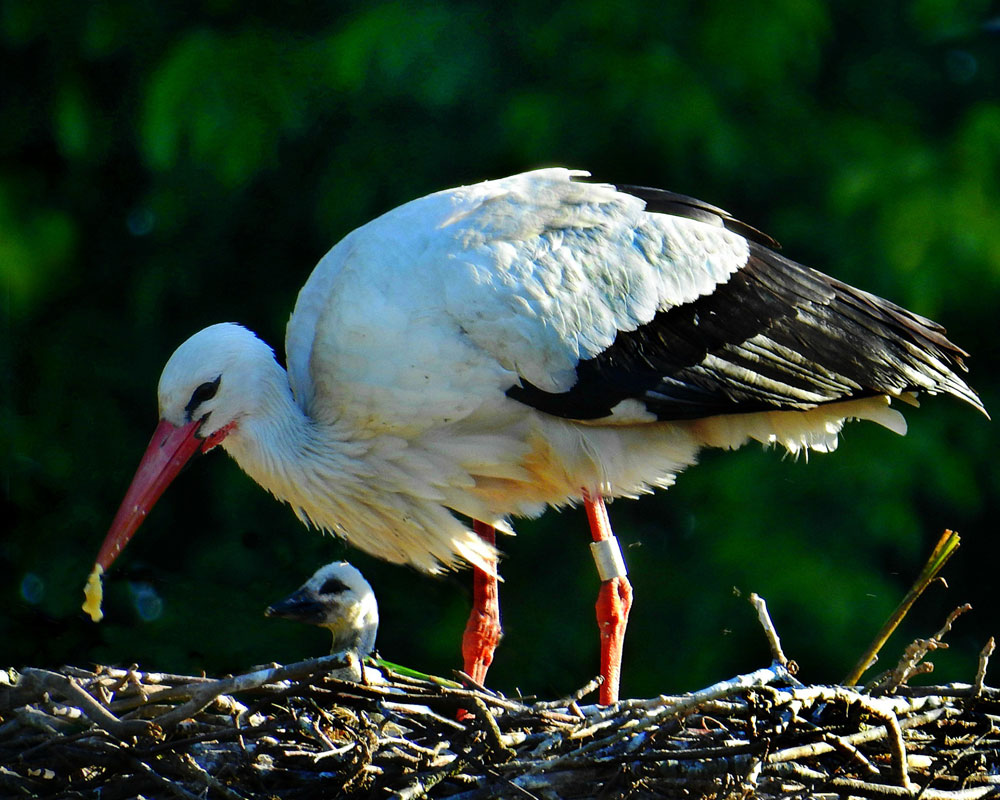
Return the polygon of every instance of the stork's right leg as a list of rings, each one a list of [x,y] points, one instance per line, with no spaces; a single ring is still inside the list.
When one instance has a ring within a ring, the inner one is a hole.
[[[475,681],[480,684],[484,683],[487,671],[493,659],[493,654],[501,635],[501,627],[496,569],[492,574],[474,566],[473,585],[473,605],[463,637],[462,648],[465,672]],[[495,545],[496,536],[494,527],[478,521],[474,521],[474,529],[484,541],[491,545]]]
[[[604,679],[599,691],[599,704],[610,705],[618,700],[623,644],[632,598],[632,588],[628,578],[618,542],[612,531],[604,500],[600,495],[593,495],[585,490],[583,497],[593,541],[591,546],[602,582],[596,605],[596,609],[601,641],[601,674]]]

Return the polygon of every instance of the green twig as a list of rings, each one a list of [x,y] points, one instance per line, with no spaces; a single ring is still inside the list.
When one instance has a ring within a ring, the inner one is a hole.
[[[462,684],[451,680],[436,676],[431,675],[393,663],[378,657],[372,659],[378,667],[385,669],[397,675],[452,688],[462,688]]]
[[[878,653],[906,615],[916,600],[920,596],[930,583],[934,581],[947,561],[957,549],[960,543],[960,536],[955,531],[945,530],[924,566],[918,578],[893,613],[880,630],[861,658],[843,681],[846,686],[856,685],[864,673],[875,661]]]

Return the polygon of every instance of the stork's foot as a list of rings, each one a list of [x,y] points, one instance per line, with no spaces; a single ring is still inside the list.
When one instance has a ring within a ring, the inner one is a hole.
[[[629,613],[632,603],[632,587],[626,576],[621,576],[602,582],[596,605],[597,618],[600,634],[601,656],[601,674],[603,681],[599,691],[599,702],[603,705],[610,705],[618,700],[622,658],[622,651]]]
[[[495,571],[490,573],[478,568],[474,568],[473,585],[473,605],[463,637],[462,648],[464,670],[476,683],[483,684],[495,650],[502,634],[499,608],[498,583]],[[488,544],[495,544],[495,530],[492,526],[476,521],[473,528]]]
[[[501,629],[498,617],[480,611],[474,608],[471,613],[462,639],[462,651],[465,671],[476,683],[483,684],[489,667],[492,663],[494,651],[501,637]]]

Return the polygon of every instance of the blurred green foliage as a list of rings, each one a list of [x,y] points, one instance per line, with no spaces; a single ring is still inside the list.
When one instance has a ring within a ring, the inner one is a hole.
[[[438,189],[550,164],[589,168],[598,178],[668,187],[723,206],[782,240],[788,255],[940,320],[973,356],[971,380],[992,410],[998,406],[997,300],[1000,287],[1000,24],[985,0],[700,2],[636,4],[589,0],[554,5],[523,2],[164,3],[4,0],[0,5],[3,123],[0,127],[0,270],[3,276],[2,399],[4,534],[0,544],[0,662],[11,665],[110,662],[165,670],[221,672],[323,652],[327,634],[264,618],[261,612],[326,561],[347,556],[366,572],[381,600],[385,657],[441,674],[455,666],[469,595],[467,573],[436,580],[370,560],[332,539],[310,533],[220,454],[202,460],[172,487],[107,580],[106,621],[96,627],[79,612],[84,578],[156,420],[155,387],[161,365],[177,344],[206,323],[239,320],[281,349],[284,322],[313,263],[347,231],[402,202]],[[765,595],[787,649],[813,681],[843,675],[898,600],[944,526],[959,529],[965,544],[946,571],[951,588],[933,587],[897,639],[931,633],[951,607],[970,599],[978,608],[958,625],[935,678],[971,678],[975,652],[995,629],[995,529],[1000,483],[994,464],[996,428],[953,400],[927,398],[902,439],[873,426],[849,426],[838,454],[797,461],[751,447],[736,453],[710,452],[667,493],[611,508],[637,590],[622,687],[629,696],[690,688],[763,664],[769,658],[752,610],[732,589]],[[489,680],[500,689],[551,694],[571,691],[596,672],[595,578],[581,510],[518,523],[519,536],[505,541],[503,601],[507,633]]]

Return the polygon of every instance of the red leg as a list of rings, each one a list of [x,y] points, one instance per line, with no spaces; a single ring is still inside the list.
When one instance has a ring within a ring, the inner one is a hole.
[[[474,566],[473,587],[473,605],[463,637],[462,648],[464,663],[464,671],[478,683],[484,683],[487,671],[493,659],[493,653],[500,639],[501,629],[497,577]],[[474,529],[482,539],[491,545],[495,544],[495,530],[492,526],[474,520]]]
[[[588,491],[584,490],[583,497],[593,540],[592,549],[602,581],[596,606],[597,617],[601,642],[601,674],[604,680],[600,688],[599,701],[602,705],[608,705],[618,700],[623,641],[632,600],[632,588],[626,576],[625,567],[617,541],[612,531],[605,504],[601,496],[592,497]]]

